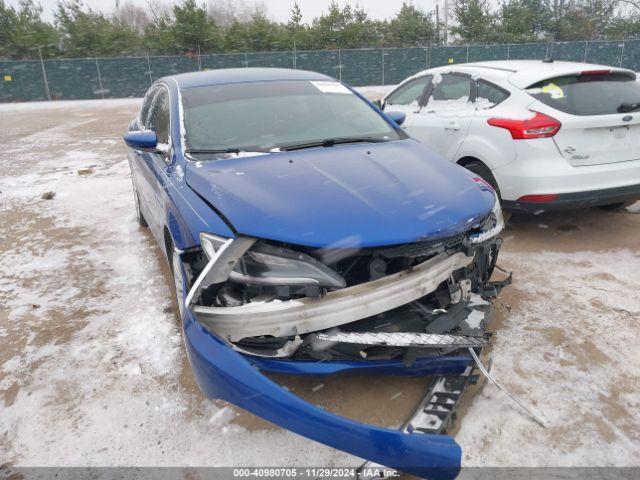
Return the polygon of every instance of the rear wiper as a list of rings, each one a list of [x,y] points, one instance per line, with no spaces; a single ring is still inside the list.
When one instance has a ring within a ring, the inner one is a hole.
[[[640,109],[640,102],[635,102],[633,103],[623,103],[618,106],[617,111],[619,113],[626,113],[634,111]]]
[[[317,141],[295,144],[283,145],[278,147],[282,151],[287,151],[318,147],[330,147],[338,144],[355,143],[376,143],[389,141],[390,140],[373,137],[345,137],[341,138],[329,138]]]

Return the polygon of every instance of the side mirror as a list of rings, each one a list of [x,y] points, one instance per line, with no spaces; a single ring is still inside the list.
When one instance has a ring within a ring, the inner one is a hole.
[[[387,115],[399,126],[401,126],[404,122],[406,118],[406,114],[402,112],[397,111],[393,111],[391,112],[387,112]]]
[[[157,147],[158,145],[156,133],[150,130],[143,130],[139,131],[129,131],[123,137],[126,144],[133,149],[138,150],[152,152],[157,151]]]
[[[378,99],[371,102],[377,107],[381,109],[383,108],[382,105],[382,100],[380,99]]]

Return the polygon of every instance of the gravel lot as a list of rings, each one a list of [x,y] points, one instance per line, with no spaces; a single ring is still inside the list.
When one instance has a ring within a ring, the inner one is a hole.
[[[139,99],[11,105],[0,105],[0,129],[5,154],[0,179],[0,415],[0,462],[16,466],[213,465],[355,465],[358,460],[277,428],[231,406],[206,400],[197,389],[187,362],[171,295],[169,272],[150,234],[136,225],[122,133],[139,106]],[[595,209],[563,214],[513,217],[506,233],[500,265],[514,272],[515,282],[499,297],[492,371],[509,389],[548,421],[546,430],[529,421],[492,385],[486,385],[469,401],[455,439],[463,446],[464,465],[519,466],[640,466],[640,317],[640,219],[638,203],[627,212],[606,212]],[[342,378],[325,379],[282,379],[291,389],[318,404],[357,418],[393,427],[407,415],[427,380]],[[366,91],[377,96],[382,89]]]

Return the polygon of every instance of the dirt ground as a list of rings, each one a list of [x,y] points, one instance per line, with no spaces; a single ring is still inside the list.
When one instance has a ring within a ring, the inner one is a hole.
[[[4,154],[0,181],[0,462],[23,466],[128,465],[357,465],[357,459],[289,433],[224,403],[207,401],[198,390],[184,354],[179,324],[175,316],[168,268],[150,234],[136,225],[130,185],[130,175],[121,135],[138,108],[138,99],[33,105],[0,105],[0,129]],[[610,212],[593,209],[576,212],[513,217],[505,234],[500,266],[514,272],[514,283],[499,296],[491,371],[514,394],[547,420],[547,429],[530,422],[493,386],[487,385],[469,402],[456,434],[465,465],[518,466],[631,466],[640,464],[640,316],[640,215],[628,211]],[[332,411],[381,425],[396,426],[410,413],[428,379],[346,377],[307,379],[277,377],[294,392]]]

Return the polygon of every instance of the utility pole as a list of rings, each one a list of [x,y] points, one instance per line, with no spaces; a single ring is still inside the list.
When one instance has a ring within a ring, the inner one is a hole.
[[[436,15],[436,40],[437,44],[440,44],[440,23],[439,10],[439,6],[437,2],[436,5],[436,11],[435,9]]]
[[[449,4],[448,0],[444,0],[444,44],[447,45],[448,43],[448,26],[449,8]]]
[[[41,66],[45,89],[46,94],[47,98],[50,102],[51,96],[47,77],[42,55],[41,48],[42,47],[38,46],[38,50],[40,59]]]
[[[297,51],[296,42],[294,38],[293,43],[293,69],[297,69]]]

